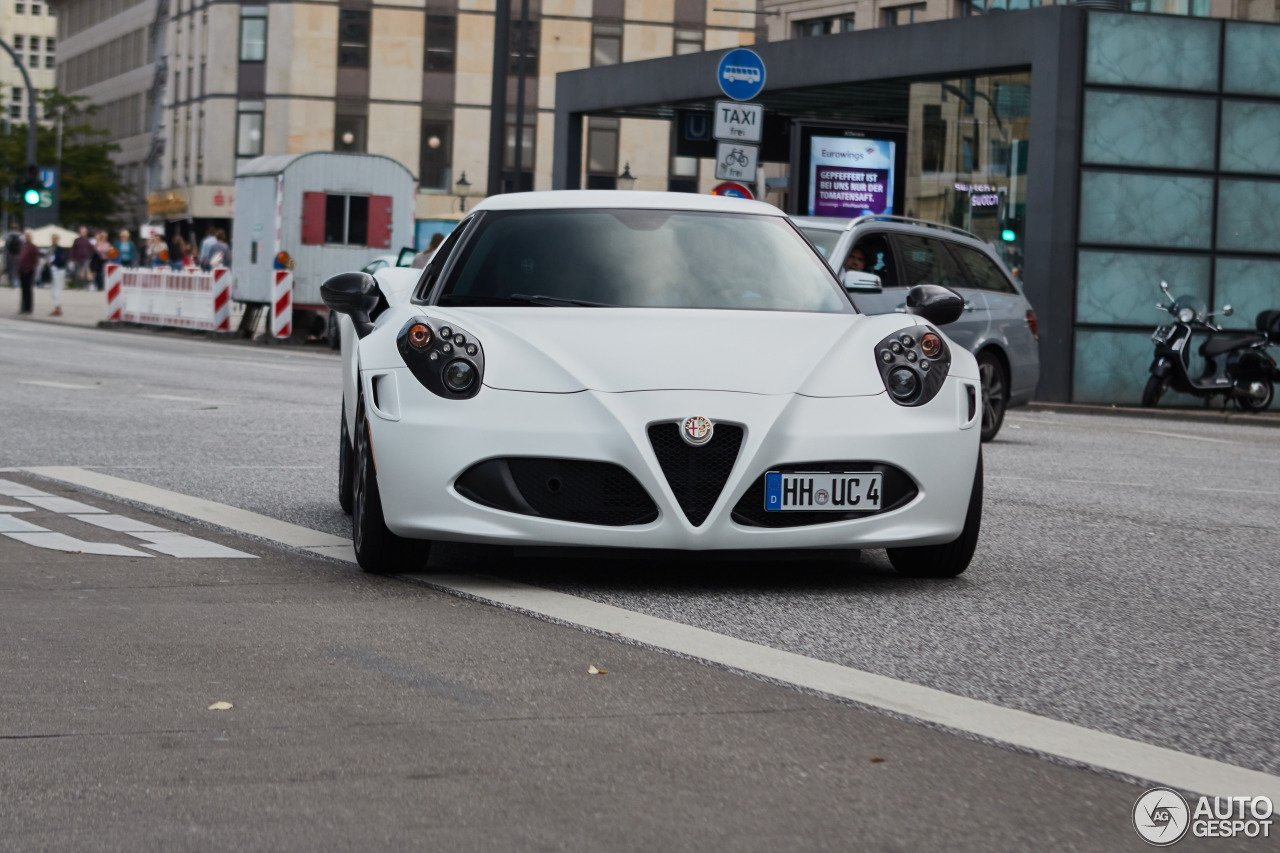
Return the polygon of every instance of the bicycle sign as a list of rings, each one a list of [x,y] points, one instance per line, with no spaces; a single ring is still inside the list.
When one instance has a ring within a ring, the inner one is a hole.
[[[752,51],[742,47],[728,52],[720,61],[717,76],[720,87],[726,96],[737,101],[749,100],[757,95],[763,88],[766,76],[764,62]]]
[[[718,180],[729,180],[753,183],[756,179],[758,152],[758,146],[724,142],[718,142],[717,147],[716,169],[715,176]]]

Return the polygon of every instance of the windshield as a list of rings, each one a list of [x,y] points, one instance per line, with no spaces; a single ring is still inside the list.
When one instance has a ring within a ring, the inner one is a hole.
[[[837,230],[823,229],[796,225],[804,235],[818,250],[824,258],[830,259],[843,232]]]
[[[518,305],[697,308],[829,312],[853,311],[829,269],[783,217],[708,212],[629,209],[577,209],[487,212],[464,246],[437,303],[444,306]]]

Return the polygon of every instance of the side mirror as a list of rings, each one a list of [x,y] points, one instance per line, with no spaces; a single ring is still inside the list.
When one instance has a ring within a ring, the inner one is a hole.
[[[907,293],[905,302],[907,313],[919,316],[936,325],[944,325],[955,321],[963,314],[964,300],[960,295],[949,289],[938,285],[923,284],[912,287]]]
[[[347,315],[352,319],[357,335],[362,338],[370,333],[374,327],[369,315],[375,309],[383,297],[373,276],[363,272],[347,272],[330,277],[321,286],[321,296],[324,303],[333,311]]]
[[[848,270],[842,274],[842,284],[847,291],[856,292],[878,293],[882,292],[882,283],[878,275],[869,272]]]

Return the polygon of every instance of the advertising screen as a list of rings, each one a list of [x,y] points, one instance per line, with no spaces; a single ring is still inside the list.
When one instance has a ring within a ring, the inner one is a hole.
[[[834,137],[813,135],[810,140],[808,184],[808,215],[853,218],[869,214],[884,215],[893,214],[896,141],[861,137]]]

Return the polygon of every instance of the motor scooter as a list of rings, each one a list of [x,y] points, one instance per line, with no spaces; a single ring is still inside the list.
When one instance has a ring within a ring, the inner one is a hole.
[[[1142,398],[1143,407],[1155,407],[1167,389],[1204,398],[1207,405],[1215,395],[1223,395],[1223,407],[1231,400],[1244,412],[1261,412],[1271,405],[1280,375],[1276,360],[1267,353],[1267,347],[1280,345],[1280,310],[1264,311],[1258,314],[1255,332],[1227,332],[1209,322],[1210,316],[1232,316],[1233,310],[1229,304],[1220,312],[1209,314],[1203,301],[1194,296],[1172,297],[1166,282],[1161,281],[1160,288],[1170,303],[1155,306],[1173,316],[1174,322],[1157,328],[1152,336],[1155,352]],[[1190,366],[1191,341],[1194,333],[1206,333],[1198,351],[1206,362],[1199,376],[1192,376]]]

